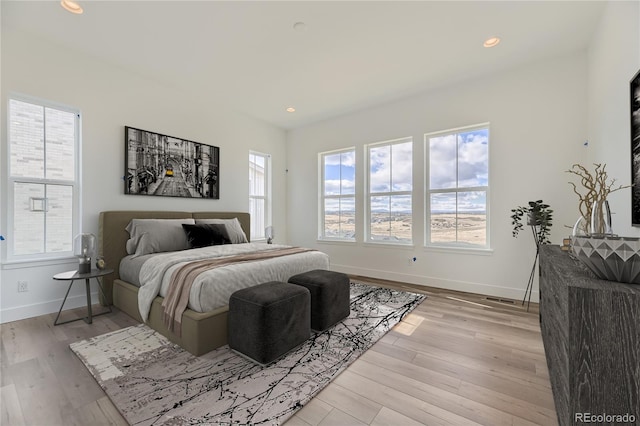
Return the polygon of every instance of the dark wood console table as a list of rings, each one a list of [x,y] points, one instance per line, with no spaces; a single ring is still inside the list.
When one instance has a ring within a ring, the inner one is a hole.
[[[560,425],[583,424],[576,418],[576,413],[589,413],[593,415],[634,415],[631,424],[640,424],[640,286],[597,279],[584,265],[556,246],[542,245],[540,253],[540,308],[542,336],[558,418]]]

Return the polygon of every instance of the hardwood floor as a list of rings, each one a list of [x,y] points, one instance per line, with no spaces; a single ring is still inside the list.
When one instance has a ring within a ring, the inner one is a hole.
[[[482,296],[358,277],[353,279],[391,287],[424,292],[429,297],[406,318],[340,375],[285,424],[290,425],[474,425],[553,425],[557,423],[540,332],[537,305],[532,304],[529,313],[517,303],[494,301]],[[54,314],[18,321],[1,325],[0,376],[1,425],[95,425],[104,424],[127,425],[125,421],[80,361],[68,348],[69,343],[132,325],[137,322],[115,308],[114,313],[95,317],[92,326],[80,321],[53,327]],[[63,313],[66,318],[84,315],[84,308]]]

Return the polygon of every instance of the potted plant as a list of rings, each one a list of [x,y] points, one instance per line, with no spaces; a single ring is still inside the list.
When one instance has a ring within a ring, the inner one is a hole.
[[[512,233],[513,237],[517,237],[519,232],[524,228],[523,221],[526,216],[526,225],[532,226],[536,228],[537,240],[536,244],[550,244],[549,235],[550,237],[550,229],[552,225],[552,215],[553,211],[548,204],[546,204],[541,200],[527,202],[529,206],[519,206],[512,210],[511,216],[513,228]]]
[[[552,223],[552,216],[553,210],[551,210],[549,205],[540,200],[528,201],[528,206],[519,206],[512,210],[512,216],[511,214],[513,229],[512,234],[515,238],[523,228],[523,220],[526,216],[526,224],[531,226],[536,246],[536,252],[528,283],[522,303],[523,304],[529,292],[529,299],[527,305],[527,312],[528,310],[534,281],[536,266],[539,254],[541,244],[550,244],[549,236]]]

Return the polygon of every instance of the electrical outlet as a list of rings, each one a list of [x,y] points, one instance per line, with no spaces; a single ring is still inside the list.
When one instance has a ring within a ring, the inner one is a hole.
[[[26,281],[18,281],[18,292],[28,292],[28,282]]]

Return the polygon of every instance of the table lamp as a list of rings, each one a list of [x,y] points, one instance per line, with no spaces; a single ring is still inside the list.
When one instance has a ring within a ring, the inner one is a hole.
[[[95,253],[96,245],[96,238],[93,234],[87,233],[77,234],[74,240],[74,254],[79,260],[79,264],[78,273],[89,273],[91,270],[91,263]]]
[[[274,227],[272,226],[267,226],[265,229],[265,235],[267,242],[267,244],[272,244],[273,239],[275,234],[274,231]]]

